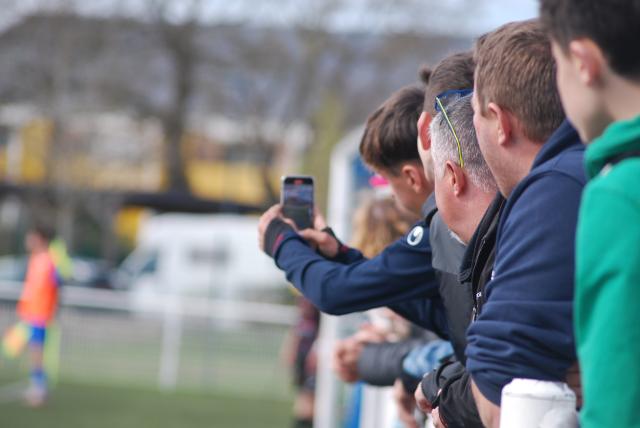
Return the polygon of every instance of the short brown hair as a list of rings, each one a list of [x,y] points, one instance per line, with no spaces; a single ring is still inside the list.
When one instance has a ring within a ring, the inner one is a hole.
[[[474,73],[475,65],[472,52],[468,51],[449,55],[440,61],[431,72],[429,78],[425,92],[425,96],[423,110],[434,117],[437,114],[434,107],[435,103],[435,97],[447,90],[454,90],[473,89],[474,83]]]
[[[556,85],[556,67],[551,51],[550,40],[537,19],[510,23],[478,38],[475,46],[474,57],[476,65],[475,76],[475,90],[481,113],[485,114],[487,105],[492,102],[509,111],[519,120],[526,137],[534,141],[543,142],[559,127],[565,116]]]
[[[394,93],[368,118],[365,129],[359,148],[362,159],[371,168],[394,172],[395,168],[404,162],[412,161],[421,162],[417,148],[417,122],[421,113],[424,99],[424,87],[417,85],[410,85],[402,88]]]

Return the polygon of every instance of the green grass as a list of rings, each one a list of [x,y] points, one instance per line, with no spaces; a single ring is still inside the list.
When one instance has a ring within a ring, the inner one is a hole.
[[[161,393],[157,388],[162,349],[162,320],[150,317],[140,317],[117,313],[67,310],[58,323],[62,335],[58,346],[50,348],[59,352],[58,376],[60,381],[51,396],[51,401],[43,409],[28,409],[19,401],[10,401],[17,381],[28,379],[28,353],[15,360],[0,359],[0,427],[14,428],[144,428],[148,427],[279,428],[289,427],[293,393],[288,369],[279,362],[280,348],[287,331],[287,327],[246,324],[215,324],[207,320],[184,319],[176,387],[177,393]],[[15,322],[15,315],[0,311],[0,334]]]
[[[254,399],[236,396],[212,394],[165,393],[141,389],[123,388],[107,386],[91,386],[69,383],[61,383],[53,392],[50,400],[45,407],[37,409],[26,408],[21,402],[4,403],[0,404],[1,425],[6,427],[35,428],[141,428],[149,427],[160,428],[180,427],[185,428],[211,427],[216,428],[282,428],[290,425],[291,403],[285,400]]]
[[[284,335],[284,331],[224,331],[196,329],[184,332],[180,353],[180,362],[178,370],[178,389],[230,393],[246,396],[262,396],[285,399],[291,395],[289,370],[280,363],[278,354]],[[62,380],[83,383],[109,384],[119,386],[153,387],[157,385],[161,350],[160,339],[152,336],[128,338],[126,333],[114,335],[83,335],[79,337],[72,331],[62,336],[63,345],[59,371]]]

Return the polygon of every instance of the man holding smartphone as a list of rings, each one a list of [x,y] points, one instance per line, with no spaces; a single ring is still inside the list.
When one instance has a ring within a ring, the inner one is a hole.
[[[448,337],[447,324],[434,270],[430,262],[431,253],[428,224],[425,219],[416,225],[406,237],[393,243],[375,258],[367,259],[358,251],[341,244],[329,230],[323,218],[316,210],[313,227],[295,231],[293,222],[282,216],[282,205],[275,205],[262,216],[259,226],[260,247],[274,259],[278,267],[285,272],[289,281],[323,312],[335,315],[346,314],[383,306],[387,306],[413,322],[444,337]],[[433,189],[432,183],[426,178],[417,149],[417,122],[422,110],[424,99],[424,89],[418,86],[408,86],[396,92],[370,116],[361,143],[360,150],[366,162],[389,182],[398,205],[420,218],[435,209],[433,201],[423,212],[422,208]],[[369,161],[367,154],[376,151],[376,165]],[[309,246],[308,241],[316,245],[317,252]]]
[[[418,123],[424,130],[435,113],[433,98],[425,100],[425,89],[413,85],[397,91],[369,117],[360,145],[360,153],[365,163],[388,181],[397,204],[423,220],[416,224],[407,235],[385,248],[377,257],[366,259],[359,252],[340,243],[328,230],[324,219],[316,212],[314,228],[297,231],[282,217],[281,207],[277,205],[268,210],[261,219],[259,227],[260,246],[272,257],[296,288],[324,312],[339,315],[386,306],[418,325],[450,339],[458,357],[464,358],[466,322],[470,319],[472,295],[463,292],[457,276],[465,246],[454,238],[436,212],[434,199],[429,197],[433,190],[433,180],[429,165],[420,158],[429,158],[429,132],[422,133],[418,150]],[[470,51],[447,56],[432,71],[423,72],[423,81],[427,82],[428,99],[446,90],[472,88],[474,65]],[[461,322],[450,322],[450,316],[459,317]],[[483,211],[484,207],[473,207],[473,211]],[[452,310],[445,312],[444,303]],[[438,248],[432,252],[432,243]]]

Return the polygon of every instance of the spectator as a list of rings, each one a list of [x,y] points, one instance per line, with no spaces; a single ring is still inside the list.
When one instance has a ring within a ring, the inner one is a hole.
[[[640,275],[640,224],[640,189],[637,185],[640,181],[640,56],[637,49],[640,36],[640,2],[636,0],[614,0],[603,2],[592,0],[541,0],[541,19],[551,35],[554,55],[558,69],[558,87],[567,114],[588,146],[585,156],[587,173],[590,179],[581,204],[577,234],[575,322],[577,347],[584,388],[584,406],[581,413],[581,426],[587,428],[609,426],[640,427],[640,337],[638,333],[640,314],[637,309],[640,293],[638,282]]]
[[[472,378],[471,388],[482,420],[487,427],[499,426],[501,389],[515,377],[563,382],[576,359],[572,323],[575,230],[580,196],[585,180],[582,164],[583,148],[574,129],[566,122],[555,84],[555,70],[549,40],[537,20],[508,24],[480,38],[475,46],[476,70],[473,98],[474,120],[480,148],[506,201],[499,220],[494,265],[490,281],[476,293],[476,319],[468,330],[467,368]]]
[[[280,207],[276,204],[261,217],[259,228],[262,246],[269,255],[273,256],[278,267],[284,271],[292,284],[323,312],[338,315],[386,306],[408,319],[446,338],[448,334],[444,310],[439,295],[437,278],[429,262],[432,252],[428,238],[428,223],[423,219],[407,235],[388,246],[376,257],[368,259],[360,252],[341,244],[326,228],[326,223],[318,212],[315,217],[315,228],[297,232],[279,218]],[[411,85],[396,92],[370,116],[360,147],[364,160],[378,173],[388,181],[397,204],[417,217],[434,210],[435,203],[425,204],[432,191],[432,184],[424,174],[417,150],[417,120],[423,106],[424,88]],[[308,244],[307,240],[314,242],[318,249],[318,253]]]
[[[436,202],[443,220],[460,241],[468,244],[487,207],[496,196],[497,188],[493,176],[479,149],[473,124],[473,110],[471,104],[471,95],[455,91],[448,91],[436,99],[442,110],[431,122],[430,129],[432,142],[431,151],[433,165]],[[464,209],[465,206],[483,207],[483,209]],[[446,97],[457,98],[447,104]]]
[[[432,166],[434,173],[435,193],[440,214],[451,230],[462,241],[467,243],[471,240],[484,212],[494,199],[497,191],[496,184],[479,148],[473,123],[473,110],[471,106],[471,96],[459,91],[449,92],[437,97],[437,104],[442,110],[430,123]],[[483,427],[469,392],[462,400],[449,393],[448,384],[439,384],[426,394],[430,403],[429,407],[422,405],[425,400],[423,389],[429,386],[427,380],[417,391],[416,398],[426,412],[438,406],[441,399],[438,395],[442,389],[442,408],[432,412],[433,419],[438,423],[444,423],[449,427]],[[464,372],[463,360],[456,362],[450,362],[433,372],[439,375],[448,375],[450,382],[452,371],[459,375]],[[468,209],[475,206],[480,209]],[[464,328],[468,327],[469,318]]]
[[[430,233],[430,241],[434,250],[432,264],[439,279],[439,292],[445,308],[450,308],[446,313],[450,338],[458,361],[465,361],[464,350],[466,346],[466,330],[470,320],[473,301],[471,297],[471,291],[468,284],[461,284],[458,279],[458,274],[464,251],[464,246],[456,239],[451,239],[450,232],[438,212],[433,217]],[[418,122],[418,150],[425,173],[433,182],[433,164],[430,151],[431,141],[429,129],[432,118],[436,115],[435,102],[436,96],[447,91],[470,90],[473,86],[473,75],[475,66],[471,51],[449,55],[438,63],[430,74],[426,90],[423,111]],[[468,206],[471,220],[484,209],[480,206],[474,207]],[[415,384],[409,392],[412,398]]]

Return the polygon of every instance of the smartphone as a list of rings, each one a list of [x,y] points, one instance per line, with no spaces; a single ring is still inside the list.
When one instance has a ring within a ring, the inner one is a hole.
[[[313,177],[309,176],[283,176],[281,182],[281,203],[283,216],[292,220],[296,225],[299,230],[313,227],[314,197],[314,186]]]

